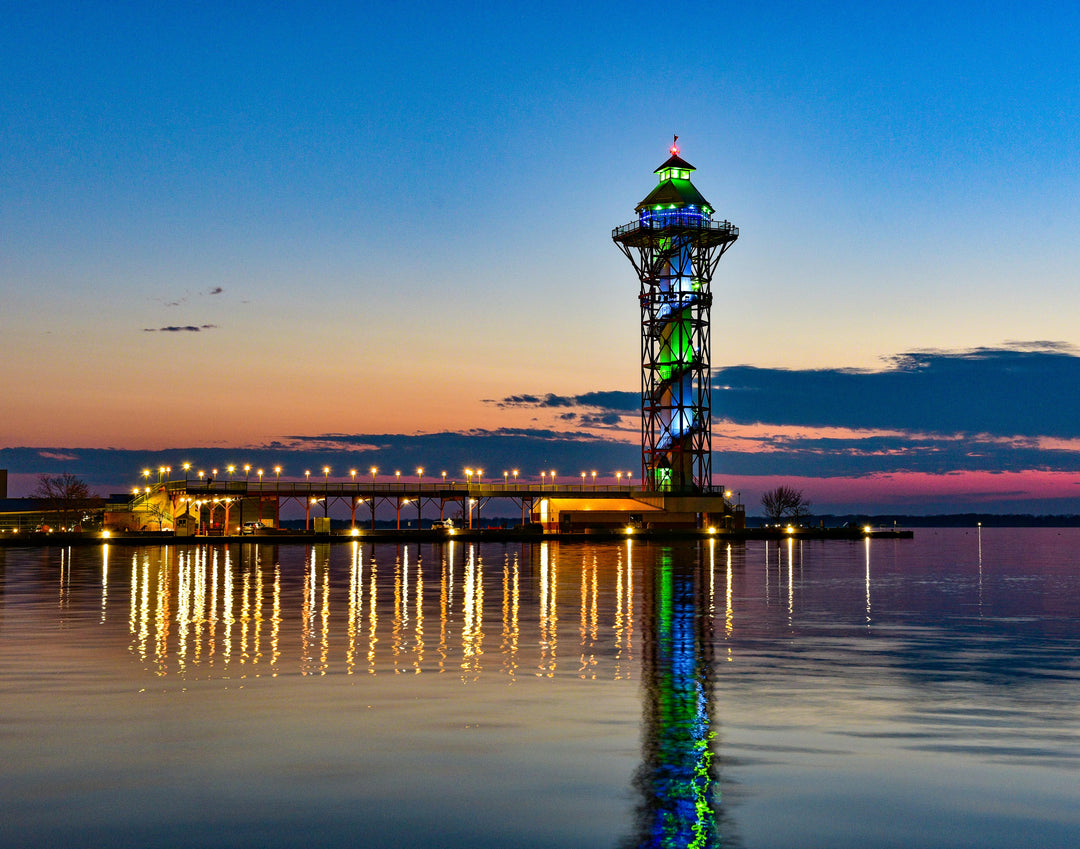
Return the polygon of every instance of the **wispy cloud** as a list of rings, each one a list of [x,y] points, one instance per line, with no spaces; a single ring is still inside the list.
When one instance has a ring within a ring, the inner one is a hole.
[[[218,326],[213,324],[205,324],[201,325],[182,325],[184,326],[172,325],[155,328],[143,328],[143,332],[168,332],[172,333],[179,332],[199,332],[206,330],[217,329]]]
[[[79,455],[70,452],[50,451],[38,451],[39,456],[48,459],[63,461],[75,461],[79,459]]]
[[[639,393],[615,390],[613,391],[597,391],[576,395],[561,395],[553,393],[512,395],[498,400],[490,400],[486,401],[500,408],[535,408],[544,409],[578,407],[589,407],[603,410],[629,412],[639,410],[640,398]]]

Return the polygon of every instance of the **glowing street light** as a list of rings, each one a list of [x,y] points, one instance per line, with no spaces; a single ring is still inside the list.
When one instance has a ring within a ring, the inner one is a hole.
[[[478,468],[476,471],[478,480],[478,484],[482,485],[482,479],[483,469]]]
[[[595,489],[596,485],[597,470],[593,470],[591,473],[592,481],[593,488]]]
[[[191,467],[191,463],[183,463],[183,467],[185,474],[185,484],[188,479],[188,474]]]
[[[377,472],[377,467],[373,466],[370,469],[370,473],[372,477],[372,483],[374,488],[376,474]]]
[[[581,488],[583,492],[584,488],[586,477],[586,472],[582,470],[581,475],[582,483]]]
[[[281,465],[274,466],[274,471],[276,478],[276,485],[280,483],[280,476],[282,469]]]
[[[466,475],[468,484],[471,485],[471,480],[474,473],[472,469],[466,468],[464,471]]]

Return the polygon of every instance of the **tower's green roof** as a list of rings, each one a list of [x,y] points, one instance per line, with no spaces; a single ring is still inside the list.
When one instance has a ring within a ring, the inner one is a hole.
[[[692,171],[696,168],[684,160],[675,153],[666,161],[653,172],[658,173],[668,168],[675,168]]]
[[[635,211],[640,212],[643,208],[659,205],[667,207],[673,204],[678,207],[693,205],[700,207],[712,207],[709,203],[689,180],[679,179],[671,179],[658,184],[649,195],[638,204]],[[677,157],[673,156],[660,170],[666,167],[683,167],[683,165],[668,164],[674,161],[683,162]]]

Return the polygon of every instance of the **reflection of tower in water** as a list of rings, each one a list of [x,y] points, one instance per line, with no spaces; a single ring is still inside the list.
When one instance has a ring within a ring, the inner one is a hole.
[[[712,847],[720,846],[720,804],[712,713],[712,642],[709,631],[707,570],[702,547],[695,556],[686,557],[667,548],[655,549],[652,567],[646,566],[642,610],[643,761],[634,779],[639,796],[635,835],[623,845],[642,847]]]

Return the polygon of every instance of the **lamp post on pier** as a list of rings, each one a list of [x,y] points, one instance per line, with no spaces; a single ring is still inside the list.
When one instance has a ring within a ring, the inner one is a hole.
[[[376,517],[375,512],[376,508],[375,485],[375,480],[377,471],[377,467],[373,466],[369,468],[372,479],[371,512],[371,528],[374,532],[376,525]]]
[[[418,467],[416,471],[418,479],[418,496],[417,500],[418,518],[418,530],[420,530],[422,517],[422,478],[424,471],[423,467]]]
[[[256,471],[259,479],[259,489],[258,512],[258,520],[261,526],[263,495],[262,482],[264,470],[260,468]]]

